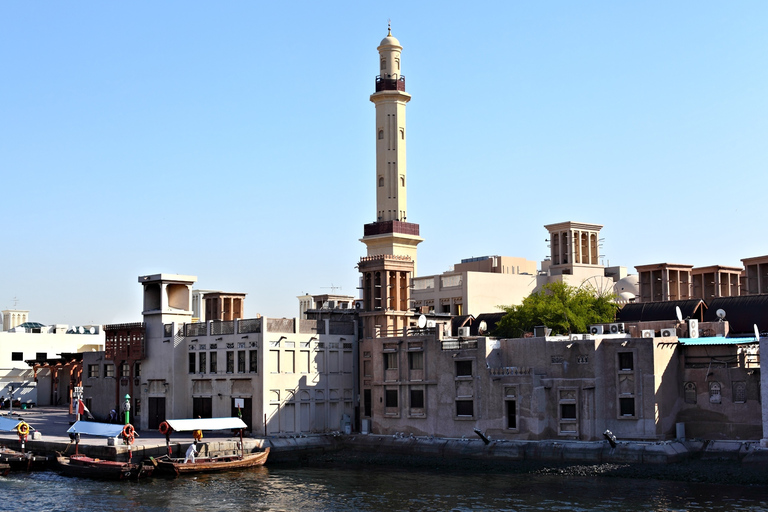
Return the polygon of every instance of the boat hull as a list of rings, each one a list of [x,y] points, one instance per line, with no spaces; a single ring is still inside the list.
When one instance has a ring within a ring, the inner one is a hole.
[[[49,461],[48,457],[36,455],[29,453],[23,453],[3,447],[4,448],[0,448],[0,464],[6,464],[10,466],[12,470],[16,471],[20,470],[43,469],[46,467]]]
[[[170,458],[166,456],[152,460],[156,474],[175,476],[192,473],[201,473],[227,471],[265,465],[270,449],[271,448],[267,448],[262,452],[246,454],[244,457],[237,456],[233,456],[213,458],[196,458],[195,462],[184,463],[184,459],[180,458]]]
[[[57,457],[56,461],[58,471],[67,476],[105,480],[118,480],[129,479],[136,480],[143,477],[150,476],[154,468],[140,464],[93,459],[89,457],[78,456],[76,457]]]

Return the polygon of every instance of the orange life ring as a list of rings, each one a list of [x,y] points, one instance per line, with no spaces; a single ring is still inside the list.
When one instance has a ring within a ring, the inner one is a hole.
[[[166,435],[170,433],[171,432],[171,428],[169,424],[165,421],[163,421],[159,426],[158,430],[161,434]]]
[[[135,439],[134,435],[131,435],[125,438],[126,445],[127,444],[131,445],[134,444]]]
[[[22,421],[17,427],[17,431],[19,435],[23,436],[27,436],[29,434],[30,428],[29,424],[26,423]]]
[[[123,437],[127,439],[133,437],[135,432],[134,427],[130,424],[126,424],[122,431],[122,433]]]

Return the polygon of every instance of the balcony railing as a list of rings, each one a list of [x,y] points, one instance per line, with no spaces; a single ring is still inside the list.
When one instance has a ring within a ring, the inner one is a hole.
[[[380,76],[376,76],[375,92],[386,91],[400,91],[405,92],[405,77],[401,76],[398,78],[383,78]]]

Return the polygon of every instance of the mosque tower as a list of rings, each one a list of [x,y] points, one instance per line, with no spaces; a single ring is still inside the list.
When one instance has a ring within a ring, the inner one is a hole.
[[[362,274],[364,337],[390,336],[406,327],[412,315],[410,308],[410,282],[416,271],[417,245],[424,240],[419,235],[419,225],[407,222],[406,128],[405,121],[406,104],[412,98],[405,90],[405,78],[401,73],[401,55],[402,47],[397,39],[391,35],[391,28],[378,47],[380,75],[376,77],[375,91],[369,98],[375,104],[376,114],[375,138],[376,148],[376,213],[375,222],[364,225],[364,237],[360,240],[367,245],[367,256],[360,259],[358,268]]]

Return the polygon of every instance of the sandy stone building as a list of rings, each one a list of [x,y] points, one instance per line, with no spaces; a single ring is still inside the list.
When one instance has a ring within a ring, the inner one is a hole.
[[[144,293],[143,323],[109,326],[109,332],[118,333],[119,342],[107,351],[88,355],[84,363],[87,374],[83,379],[86,403],[92,404],[94,414],[103,416],[112,408],[120,406],[125,393],[130,394],[132,420],[143,429],[154,429],[167,418],[214,417],[241,415],[251,431],[258,434],[273,435],[336,431],[354,423],[354,362],[356,358],[356,324],[352,321],[257,318],[192,322],[191,290],[196,276],[157,274],[138,277]],[[207,307],[207,314],[216,316],[220,314],[213,303]],[[216,294],[236,298],[243,294]]]

